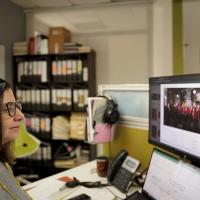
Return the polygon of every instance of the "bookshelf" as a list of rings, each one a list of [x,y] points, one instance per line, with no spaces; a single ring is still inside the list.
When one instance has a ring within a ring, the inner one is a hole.
[[[96,147],[85,142],[85,136],[87,97],[96,95],[95,55],[95,52],[92,50],[88,52],[74,52],[62,54],[30,55],[23,55],[13,56],[14,78],[14,88],[17,99],[22,100],[23,109],[26,119],[26,126],[28,131],[40,139],[42,142],[40,149],[34,154],[28,157],[22,159],[18,159],[14,170],[16,174],[21,170],[21,166],[31,166],[33,171],[30,173],[36,173],[41,178],[57,172],[63,168],[73,167],[93,159],[96,157]],[[63,151],[63,145],[64,147],[64,151],[67,150],[63,159],[59,157],[59,149]],[[69,156],[74,152],[75,156]]]

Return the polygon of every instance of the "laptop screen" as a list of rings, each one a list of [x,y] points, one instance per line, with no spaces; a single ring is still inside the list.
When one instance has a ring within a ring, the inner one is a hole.
[[[192,165],[182,161],[179,161],[173,157],[165,153],[155,149],[153,152],[148,171],[145,182],[143,188],[143,192],[149,195],[152,199],[167,200],[177,200],[200,199],[200,169]]]

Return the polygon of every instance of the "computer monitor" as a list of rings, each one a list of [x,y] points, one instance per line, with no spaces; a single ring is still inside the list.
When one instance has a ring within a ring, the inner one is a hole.
[[[192,74],[188,75],[171,76],[161,77],[154,77],[149,79],[149,142],[155,144],[159,146],[168,148],[168,150],[172,150],[177,153],[190,159],[194,162],[200,162],[200,74]]]
[[[146,194],[147,196],[152,197],[149,199],[153,199],[182,200],[194,199],[195,200],[200,199],[200,184],[199,186],[200,180],[200,168],[196,167],[181,160],[180,161],[172,156],[156,149],[154,149],[148,169],[147,175],[142,189],[142,193]]]

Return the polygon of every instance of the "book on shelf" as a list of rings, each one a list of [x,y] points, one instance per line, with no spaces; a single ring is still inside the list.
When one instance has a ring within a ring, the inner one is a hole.
[[[44,35],[40,34],[34,37],[30,37],[28,41],[28,53],[31,54],[48,54],[48,37]]]
[[[35,54],[35,37],[30,37],[28,41],[28,53],[31,54]]]
[[[52,135],[53,139],[69,139],[69,137],[70,125],[68,119],[64,116],[60,115],[53,118],[52,132]]]
[[[72,113],[71,117],[70,118],[70,138],[84,140],[85,138],[86,122],[86,114],[82,113]]]
[[[40,79],[41,82],[46,82],[48,81],[47,74],[47,61],[43,60],[45,61],[24,61],[18,62],[17,67],[17,75],[18,73],[17,81],[20,82],[26,81],[32,82],[36,76]]]
[[[91,52],[92,48],[91,50],[91,47],[87,46],[75,46],[73,47],[64,47],[64,53],[87,53]]]
[[[19,42],[14,42],[13,45],[12,49],[13,53],[13,55],[26,55],[28,51],[27,44],[27,42],[25,41],[21,41]]]
[[[35,53],[38,54],[48,54],[48,37],[46,35],[40,34],[36,36],[35,37]]]
[[[67,160],[55,160],[54,162],[54,166],[58,168],[71,168],[77,166],[77,159],[75,158]]]
[[[82,46],[82,44],[75,42],[65,42],[64,45],[64,47],[73,47]]]
[[[14,42],[14,44],[12,45],[17,46],[26,46],[27,44],[27,42],[25,41],[17,41],[19,42]]]
[[[79,160],[76,158],[71,158],[73,159],[65,160],[55,160],[54,163],[55,167],[60,168],[70,168],[78,166],[86,163],[89,162],[89,158],[80,158]]]
[[[91,50],[91,47],[87,46],[82,46],[78,48],[78,52],[87,53],[91,52],[92,48]]]

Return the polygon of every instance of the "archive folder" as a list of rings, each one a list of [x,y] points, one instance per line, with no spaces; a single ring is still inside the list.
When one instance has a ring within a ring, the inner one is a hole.
[[[94,143],[92,144],[100,143],[104,143],[112,141],[114,139],[115,129],[115,125],[112,125],[105,123],[104,124],[103,117],[107,104],[107,99],[106,99],[102,97],[88,97],[88,107],[87,126],[87,138],[89,143]]]
[[[99,143],[104,143],[108,142],[113,141],[115,133],[115,125],[103,124],[101,124],[97,123],[95,127],[94,143],[96,144]]]

